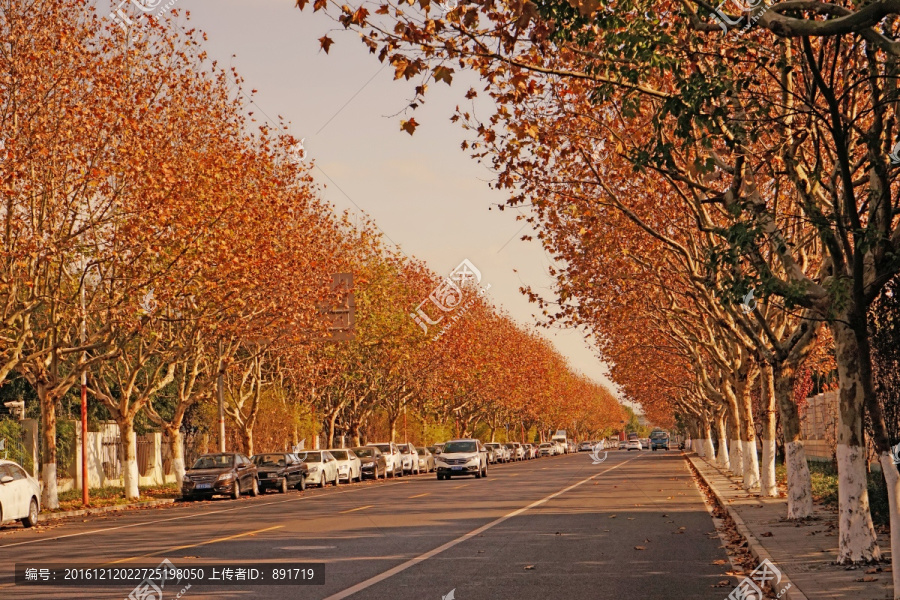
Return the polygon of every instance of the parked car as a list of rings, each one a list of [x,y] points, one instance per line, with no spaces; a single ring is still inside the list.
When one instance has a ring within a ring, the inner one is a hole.
[[[539,445],[538,450],[540,456],[554,456],[556,453],[556,448],[554,444],[548,442],[544,442]]]
[[[442,452],[436,459],[437,473],[437,479],[449,479],[453,476],[466,475],[473,475],[477,478],[486,477],[488,468],[487,451],[481,441],[476,439],[461,439],[450,441],[446,443]]]
[[[508,460],[511,462],[518,461],[519,459],[514,443],[507,443],[503,445],[508,456]]]
[[[421,447],[423,448],[417,448],[419,471],[427,473],[433,472],[435,469],[435,459],[431,452],[427,448]]]
[[[307,465],[308,469],[307,483],[322,488],[329,482],[336,486],[339,482],[337,461],[328,450],[310,450],[300,456]]]
[[[580,452],[589,452],[593,449],[593,445],[591,442],[587,441],[582,441],[578,446],[577,451]]]
[[[618,449],[622,450],[627,448],[627,441],[623,440],[620,440],[618,444]]]
[[[642,450],[642,445],[639,439],[632,439],[626,441],[626,450],[630,451],[633,450]]]
[[[0,524],[7,521],[19,520],[25,527],[33,527],[39,521],[41,491],[39,482],[33,478],[18,464],[9,460],[0,460]]]
[[[498,462],[496,450],[496,446],[489,443],[484,444],[488,454],[488,464],[494,464]]]
[[[495,442],[485,444],[485,447],[491,452],[490,456],[493,460],[493,463],[503,463],[507,462],[506,454],[502,445]]]
[[[643,450],[650,450],[650,442],[649,438],[640,438],[641,445]]]
[[[330,454],[337,460],[338,480],[345,480],[349,483],[355,481],[362,481],[361,461],[351,449],[329,449]]]
[[[522,461],[526,459],[524,447],[522,443],[518,442],[513,442],[513,449],[515,452],[516,460]]]
[[[416,474],[420,473],[419,467],[418,454],[415,447],[412,443],[406,443],[404,444],[399,444],[398,447],[401,453],[403,473]]]
[[[215,453],[201,455],[186,473],[182,481],[182,495],[183,499],[209,498],[215,495],[230,495],[233,499],[238,499],[242,493],[247,492],[256,497],[259,493],[257,474],[257,466],[241,453]]]
[[[306,486],[306,478],[308,471],[307,465],[300,460],[296,455],[289,453],[265,453],[252,456],[251,461],[256,465],[259,490],[263,493],[269,489],[277,490],[285,494],[291,486],[303,491]]]
[[[389,443],[379,443],[370,445],[378,448],[385,456],[387,464],[387,473],[392,477],[403,476],[402,455],[396,443],[391,442]]]
[[[427,449],[435,456],[440,453],[440,447],[441,445],[436,444],[434,445],[427,446]]]
[[[576,445],[574,441],[572,440],[568,440],[565,445],[566,447],[566,453],[575,453],[576,451]]]
[[[365,477],[370,477],[375,479],[386,478],[387,474],[387,463],[386,458],[382,452],[377,447],[371,446],[351,448],[361,462],[361,474]]]

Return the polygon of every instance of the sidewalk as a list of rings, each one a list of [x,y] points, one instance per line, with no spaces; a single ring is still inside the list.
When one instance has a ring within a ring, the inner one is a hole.
[[[726,508],[738,527],[739,532],[747,539],[750,552],[761,561],[767,557],[784,575],[782,587],[787,580],[793,585],[781,598],[789,600],[849,599],[858,600],[881,600],[893,598],[890,564],[881,564],[882,572],[865,573],[873,567],[865,567],[849,570],[833,563],[837,556],[838,542],[837,512],[814,504],[814,519],[803,523],[786,521],[787,503],[786,498],[762,498],[755,494],[749,494],[742,489],[740,478],[728,475],[694,454],[685,454],[710,487],[722,506]],[[887,536],[880,535],[878,541],[883,553],[890,558],[890,542]]]
[[[69,511],[41,512],[39,518],[42,522],[72,517],[101,514],[111,512],[123,511],[135,509],[155,507],[174,503],[175,499],[161,499],[142,502],[109,506],[74,510]]]

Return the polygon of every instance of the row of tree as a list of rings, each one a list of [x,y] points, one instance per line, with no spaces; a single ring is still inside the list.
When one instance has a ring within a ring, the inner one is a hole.
[[[900,548],[900,477],[890,451],[897,423],[888,423],[879,396],[890,376],[874,378],[873,338],[895,326],[897,317],[872,311],[873,304],[889,297],[900,270],[900,210],[895,142],[898,136],[898,19],[895,5],[879,0],[866,5],[786,2],[727,5],[710,21],[710,6],[702,2],[539,0],[503,3],[472,0],[444,13],[427,0],[411,3],[376,0],[340,6],[317,0],[312,8],[327,11],[401,77],[417,81],[411,108],[424,103],[429,83],[451,83],[456,69],[469,69],[481,76],[490,102],[482,102],[473,88],[465,94],[474,105],[453,115],[472,134],[466,147],[495,168],[497,188],[510,190],[509,206],[528,207],[541,242],[560,262],[554,298],[528,291],[549,320],[587,327],[613,367],[614,380],[660,424],[681,418],[710,455],[717,437],[719,464],[742,474],[745,488],[775,495],[776,415],[780,420],[788,477],[788,518],[805,518],[811,515],[812,501],[795,394],[798,370],[838,374],[839,562],[875,561],[881,557],[868,505],[865,422],[887,483],[893,550]],[[893,561],[895,597],[900,597],[900,561]],[[419,124],[408,118],[401,126],[410,133]],[[762,464],[757,456],[757,431],[761,432]]]
[[[135,424],[147,421],[166,433],[173,446],[176,475],[183,475],[182,435],[186,415],[215,400],[220,377],[227,411],[246,453],[255,452],[253,432],[259,422],[280,416],[266,413],[264,398],[278,397],[286,414],[315,414],[331,444],[339,426],[358,439],[373,415],[386,416],[393,431],[405,410],[454,424],[464,436],[483,423],[493,435],[501,423],[543,431],[562,425],[597,435],[622,421],[623,411],[608,391],[575,372],[546,341],[512,322],[471,282],[439,277],[422,264],[383,244],[372,223],[356,222],[321,201],[306,163],[295,159],[292,137],[279,131],[281,124],[255,124],[239,75],[206,59],[200,33],[150,19],[125,31],[80,0],[4,0],[0,9],[0,131],[0,190],[3,246],[0,255],[0,384],[25,380],[38,401],[41,418],[43,505],[57,507],[57,409],[62,399],[76,395],[83,377],[89,403],[117,422],[123,439],[125,495],[139,496]],[[333,273],[352,273],[356,315],[355,335],[348,341],[333,341],[329,310],[347,299],[331,285]],[[410,313],[438,289],[445,289],[441,313],[430,307],[429,325],[446,326],[439,336],[424,331]]]

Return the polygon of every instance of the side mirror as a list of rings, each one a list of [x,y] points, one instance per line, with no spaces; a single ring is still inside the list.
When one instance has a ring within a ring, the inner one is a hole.
[[[0,484],[6,484],[10,483],[15,480],[12,476],[6,475],[1,478],[0,479]]]

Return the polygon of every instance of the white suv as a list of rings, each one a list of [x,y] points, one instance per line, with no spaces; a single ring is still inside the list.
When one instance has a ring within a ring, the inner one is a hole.
[[[401,452],[402,462],[402,469],[404,473],[415,474],[420,474],[419,463],[419,458],[418,453],[415,447],[412,443],[407,443],[405,444],[400,444],[399,448]]]
[[[402,454],[396,443],[391,442],[389,443],[381,443],[369,444],[367,445],[377,447],[385,457],[386,461],[386,474],[392,477],[403,476],[404,471]]]
[[[477,478],[487,477],[488,455],[487,450],[480,440],[474,439],[460,439],[450,441],[446,443],[441,454],[435,457],[438,480],[449,479],[453,476],[468,475],[473,475]]]

